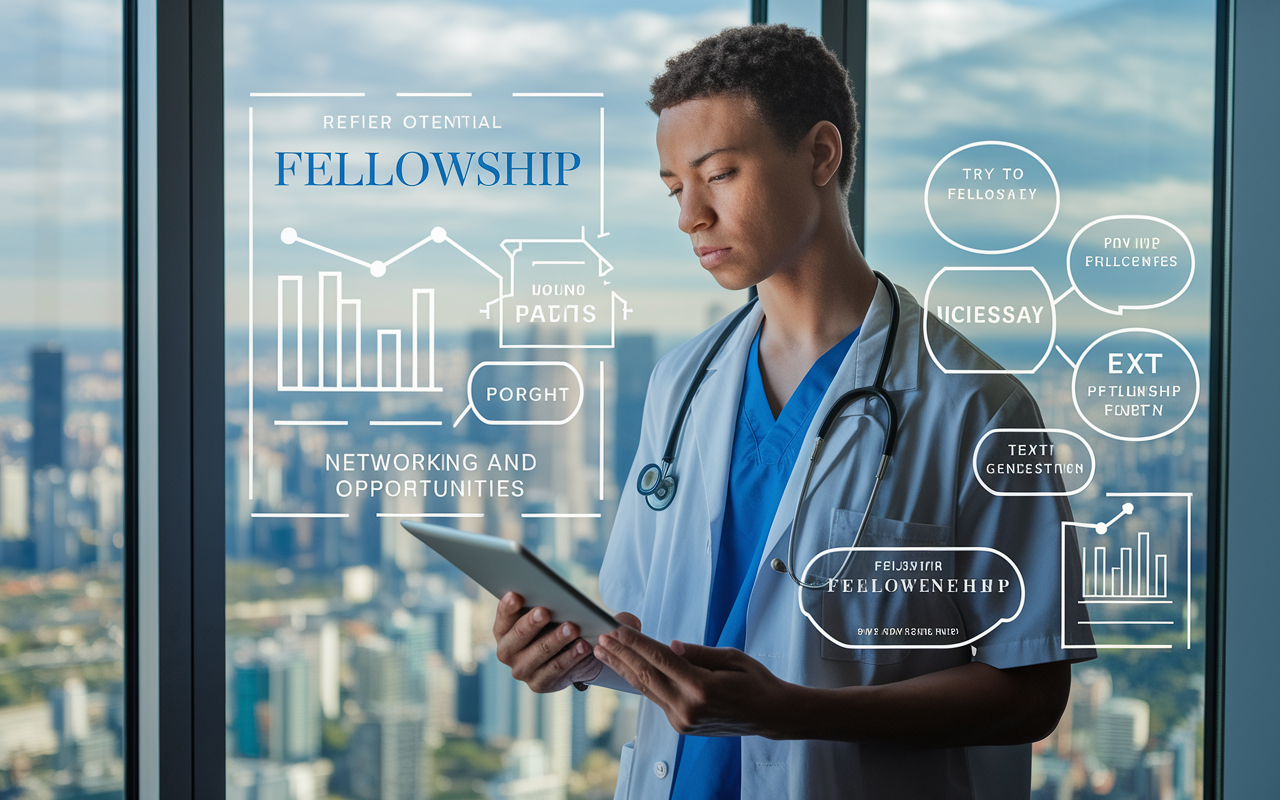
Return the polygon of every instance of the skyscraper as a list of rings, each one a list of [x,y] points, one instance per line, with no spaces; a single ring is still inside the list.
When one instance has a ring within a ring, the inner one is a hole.
[[[64,408],[64,361],[62,351],[54,345],[34,347],[31,352],[30,420],[32,427],[29,468],[34,471],[50,467],[63,468]]]
[[[276,657],[270,665],[269,676],[269,754],[276,761],[309,761],[318,757],[320,749],[319,709],[315,701],[311,663],[300,653],[286,653]]]
[[[1100,706],[1096,715],[1095,752],[1101,762],[1110,768],[1130,768],[1137,764],[1141,753],[1147,745],[1150,715],[1149,705],[1140,699],[1123,697],[1111,697]]]
[[[42,571],[79,565],[79,541],[68,538],[65,523],[67,497],[63,467],[64,409],[63,378],[63,353],[53,345],[32,348],[31,355],[30,418],[32,429],[29,454],[31,535],[34,542],[35,567]]]
[[[269,672],[265,664],[255,662],[237,665],[234,674],[235,707],[234,722],[237,754],[247,758],[266,758],[268,743],[264,724],[268,709],[269,683]]]

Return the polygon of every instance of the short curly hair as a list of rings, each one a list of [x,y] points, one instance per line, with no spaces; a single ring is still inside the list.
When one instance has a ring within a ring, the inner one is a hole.
[[[847,193],[852,182],[855,164],[855,145],[860,126],[847,70],[821,40],[800,29],[781,24],[729,28],[700,41],[691,48],[666,60],[665,71],[652,81],[648,106],[655,114],[686,101],[720,95],[736,95],[751,98],[761,118],[785,146],[794,149],[816,123],[826,120],[835,125],[842,136],[843,155],[837,176],[842,191]]]

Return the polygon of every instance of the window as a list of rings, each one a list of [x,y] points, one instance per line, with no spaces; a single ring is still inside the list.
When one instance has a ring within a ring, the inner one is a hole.
[[[124,787],[125,705],[124,654],[127,632],[124,613],[125,485],[122,196],[122,7],[111,0],[73,4],[6,3],[0,11],[0,250],[0,796],[47,796],[80,792],[102,798],[120,797]]]
[[[1163,4],[1100,2],[903,3],[872,0],[868,5],[866,116],[866,255],[938,316],[980,346],[1029,388],[1038,400],[1056,452],[1050,459],[1017,453],[1017,433],[1009,431],[975,455],[974,466],[994,491],[1017,491],[1017,471],[1037,462],[1062,471],[1076,523],[1072,526],[1086,567],[1083,586],[1028,585],[1028,592],[1059,592],[1063,603],[1086,603],[1099,659],[1075,665],[1070,705],[1055,734],[1036,745],[1031,786],[1036,799],[1159,791],[1161,797],[1200,797],[1203,738],[1209,461],[1210,294],[1212,265],[1216,6],[1212,1]],[[1067,645],[1083,642],[1082,631],[1063,631]]]
[[[666,57],[722,27],[748,22],[747,4],[728,2],[618,4],[566,3],[370,4],[319,7],[234,0],[226,3],[227,389],[226,480],[228,798],[251,798],[287,785],[291,796],[409,798],[429,790],[459,796],[510,796],[538,785],[550,796],[612,789],[620,746],[634,735],[636,699],[601,690],[536,696],[492,655],[493,600],[403,530],[401,520],[424,519],[519,541],[592,591],[619,493],[635,454],[648,375],[657,357],[729,311],[730,304],[671,229],[676,211],[656,176],[653,115],[643,106],[649,82]]]

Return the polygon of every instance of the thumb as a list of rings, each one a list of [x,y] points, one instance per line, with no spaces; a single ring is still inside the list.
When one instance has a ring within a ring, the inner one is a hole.
[[[671,643],[671,650],[696,666],[711,670],[741,669],[739,658],[742,654],[736,648],[722,647],[711,647],[683,642],[676,640]]]
[[[620,612],[614,616],[616,620],[624,625],[631,627],[638,631],[641,631],[641,622],[637,616],[627,612]]]

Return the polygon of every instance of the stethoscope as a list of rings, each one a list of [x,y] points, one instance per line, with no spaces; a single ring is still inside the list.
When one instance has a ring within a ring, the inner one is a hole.
[[[894,451],[897,436],[898,410],[884,388],[900,318],[900,300],[896,288],[884,274],[875,271],[876,278],[887,288],[891,301],[891,318],[874,383],[870,386],[856,388],[842,395],[827,412],[819,428],[795,510],[789,536],[787,562],[774,558],[771,567],[778,572],[785,572],[799,587],[811,589],[825,588],[845,571],[866,525],[869,514]],[[866,508],[845,559],[835,576],[808,583],[795,575],[795,531],[799,528],[802,511],[814,469],[828,435],[843,410],[852,403],[862,398],[878,400],[889,416],[880,462]],[[637,480],[637,489],[652,510],[660,511],[669,507],[674,499],[678,483],[673,468],[678,443],[693,398],[707,374],[709,365],[756,303],[757,298],[752,298],[734,317],[714,342],[702,361],[685,395],[671,431],[660,463],[650,463],[641,470]]]

